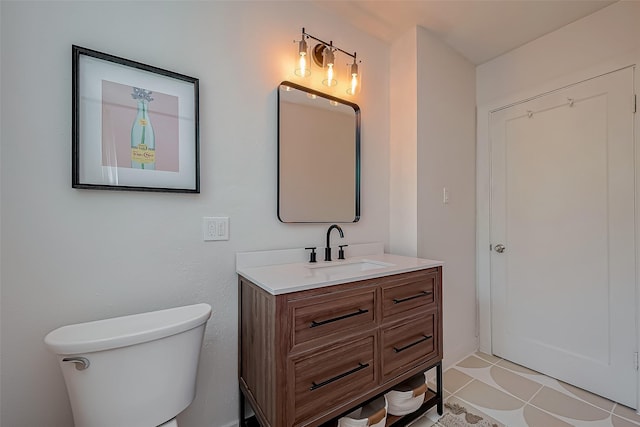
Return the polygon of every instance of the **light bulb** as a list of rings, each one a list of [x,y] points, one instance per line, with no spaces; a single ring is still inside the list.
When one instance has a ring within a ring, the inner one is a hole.
[[[333,64],[327,66],[327,73],[326,78],[322,82],[323,85],[330,87],[336,86],[337,85],[337,81],[335,78],[335,72]]]
[[[337,81],[335,78],[335,74],[334,65],[335,57],[332,49],[328,46],[326,46],[323,52],[323,65],[327,70],[326,79],[322,81],[323,85],[330,87],[337,85]]]
[[[350,70],[351,78],[350,86],[347,90],[347,94],[354,95],[358,93],[359,87],[358,70],[358,66],[355,62],[350,66]]]
[[[304,76],[306,73],[306,54],[304,53],[300,53],[299,65],[300,75]]]
[[[307,65],[307,49],[308,47],[303,35],[302,41],[300,40],[297,52],[299,57],[297,66],[294,72],[296,76],[307,77],[312,73]]]
[[[323,56],[324,66],[333,66],[335,59],[335,57],[332,49],[328,46],[326,46],[323,52]]]
[[[354,74],[352,75],[350,93],[353,94],[357,93],[356,92],[357,84],[358,83],[357,78],[357,74]]]

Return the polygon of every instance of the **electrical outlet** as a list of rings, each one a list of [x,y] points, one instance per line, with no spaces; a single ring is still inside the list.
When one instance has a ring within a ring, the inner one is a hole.
[[[212,241],[229,240],[229,217],[203,217],[203,241]]]

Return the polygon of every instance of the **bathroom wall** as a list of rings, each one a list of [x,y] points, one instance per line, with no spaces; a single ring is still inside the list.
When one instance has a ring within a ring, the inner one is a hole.
[[[391,226],[390,245],[394,252],[444,261],[443,274],[443,307],[444,363],[446,368],[476,349],[475,256],[475,102],[475,66],[423,27],[413,27],[395,41],[391,47]],[[443,188],[447,188],[448,202],[443,201]]]
[[[1,426],[69,427],[73,421],[62,377],[55,358],[42,342],[48,332],[62,325],[204,301],[213,305],[213,315],[207,326],[195,401],[179,418],[181,427],[217,427],[237,424],[237,298],[234,254],[239,251],[323,245],[327,225],[286,225],[276,221],[276,85],[292,77],[294,41],[302,29],[357,53],[363,62],[364,87],[356,102],[362,107],[362,218],[359,223],[343,225],[346,243],[389,240],[389,47],[309,2],[186,2],[109,2],[1,1],[1,131],[2,307]],[[201,195],[79,190],[71,189],[71,47],[72,43],[200,78]],[[230,241],[202,242],[202,216],[230,216]],[[317,79],[307,84],[319,89]]]
[[[414,26],[391,44],[390,73],[391,90],[390,95],[390,228],[389,244],[391,251],[400,255],[417,256],[418,234],[418,210],[417,206],[418,194],[417,170],[418,166],[417,152],[418,112],[418,77],[416,28]]]
[[[622,0],[609,6],[483,64],[477,66],[477,105],[482,106],[491,102],[498,102],[508,96],[535,89],[548,82],[557,81],[571,81],[573,75],[583,70],[587,70],[614,58],[632,52],[640,46],[640,26],[637,25],[640,14],[640,2]]]
[[[476,349],[475,243],[475,105],[473,98],[475,91],[475,66],[424,28],[418,27],[417,32],[418,95],[417,146],[418,172],[418,257],[443,260],[443,324],[445,367],[455,363]],[[447,192],[446,202],[443,192]]]

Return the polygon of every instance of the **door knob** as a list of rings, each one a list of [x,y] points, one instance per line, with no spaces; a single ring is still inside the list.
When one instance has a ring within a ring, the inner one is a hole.
[[[495,251],[499,253],[503,253],[505,250],[506,249],[504,245],[503,244],[499,244],[495,246]]]

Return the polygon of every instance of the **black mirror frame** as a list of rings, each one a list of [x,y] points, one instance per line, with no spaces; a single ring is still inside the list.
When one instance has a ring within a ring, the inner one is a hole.
[[[280,144],[280,86],[286,86],[332,101],[351,107],[354,111],[356,124],[355,141],[355,156],[356,160],[355,169],[355,216],[352,222],[354,223],[360,221],[361,211],[360,195],[361,175],[361,126],[360,107],[356,104],[300,85],[289,81],[282,81],[277,89],[277,212],[278,220],[283,223],[346,223],[342,221],[329,220],[325,221],[284,221],[281,216],[280,211],[280,178]]]

